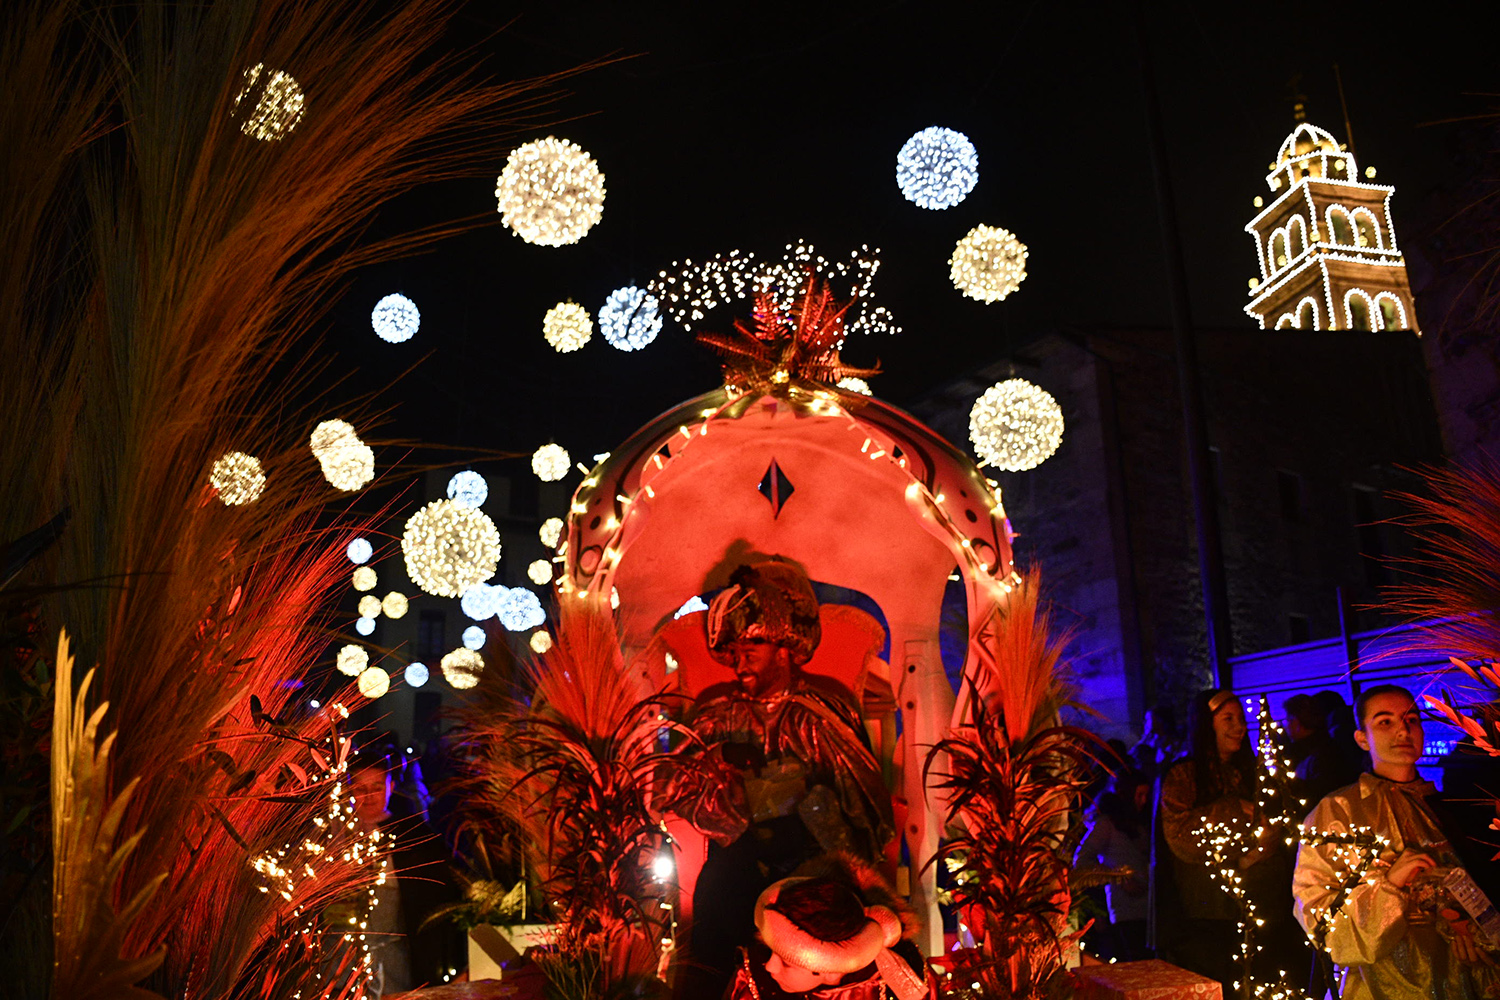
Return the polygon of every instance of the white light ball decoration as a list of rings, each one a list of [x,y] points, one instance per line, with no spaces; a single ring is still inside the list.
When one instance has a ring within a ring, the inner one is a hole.
[[[708,606],[699,595],[694,595],[687,600],[673,615],[674,619],[679,619],[689,614],[708,610]]]
[[[465,615],[476,621],[482,621],[494,616],[499,606],[499,602],[508,589],[502,586],[478,583],[466,589],[460,600],[461,609]]]
[[[495,615],[508,631],[520,632],[541,626],[546,620],[545,612],[537,595],[529,589],[518,587],[509,590],[502,598]]]
[[[353,677],[359,676],[368,666],[368,653],[363,647],[353,644],[347,644],[340,649],[336,656],[336,668],[342,674]]]
[[[600,221],[605,194],[604,176],[591,156],[575,143],[550,136],[521,145],[511,153],[496,185],[497,208],[505,225],[527,242],[544,246],[561,246],[578,242]]]
[[[466,648],[473,650],[481,649],[485,645],[487,638],[485,630],[477,625],[466,627],[461,636],[461,641]]]
[[[211,469],[209,479],[219,498],[226,506],[233,506],[248,504],[259,498],[263,492],[266,484],[266,476],[258,459],[243,452],[232,451],[225,454],[215,461]]]
[[[373,618],[378,617],[382,612],[382,603],[380,599],[371,594],[367,594],[358,601],[358,612],[362,617]]]
[[[552,564],[545,560],[535,560],[528,565],[527,576],[534,584],[543,585],[550,583],[553,576]]]
[[[355,621],[355,631],[361,636],[367,637],[372,634],[376,626],[376,619],[372,617],[361,616]]]
[[[444,677],[453,688],[461,690],[474,688],[479,682],[479,676],[485,668],[484,658],[476,651],[465,648],[459,648],[446,653],[439,663]]]
[[[388,618],[397,619],[404,617],[409,609],[409,601],[406,596],[398,592],[392,591],[385,596],[381,603],[381,609]]]
[[[950,277],[955,287],[969,297],[987,303],[1001,300],[1017,290],[1026,275],[1027,247],[1006,230],[981,224],[975,227],[958,242],[950,259]]]
[[[567,475],[571,459],[566,449],[554,443],[549,443],[538,448],[534,453],[531,460],[531,469],[543,482],[553,482],[561,480]]]
[[[358,565],[366,563],[373,556],[373,548],[371,543],[363,537],[359,537],[350,542],[346,550],[347,556],[351,562]]]
[[[389,691],[390,683],[390,676],[383,668],[371,666],[359,674],[357,684],[360,694],[371,700],[379,699]]]
[[[427,666],[420,662],[414,662],[405,667],[404,678],[407,684],[412,687],[420,687],[426,684],[430,676],[430,672]]]
[[[372,310],[371,321],[374,332],[383,340],[389,343],[401,343],[411,339],[418,332],[420,325],[420,311],[412,300],[400,293],[392,293],[381,298]]]
[[[310,449],[319,462],[325,479],[336,488],[346,491],[355,491],[368,484],[374,477],[374,458],[372,449],[363,443],[351,425],[341,420],[330,420],[319,423],[310,437]]]
[[[973,189],[978,180],[978,157],[974,145],[963,133],[947,128],[932,126],[918,132],[909,138],[898,153],[896,165],[896,179],[899,189],[908,200],[925,209],[938,210],[950,208],[962,202]]]
[[[598,315],[599,328],[606,341],[618,349],[627,352],[641,349],[651,343],[661,331],[663,323],[657,298],[644,290],[632,285],[623,287],[611,292]]]
[[[494,522],[480,510],[462,506],[451,500],[439,500],[430,503],[415,513],[407,522],[403,533],[402,546],[407,572],[412,582],[428,593],[442,597],[459,597],[470,587],[491,578],[495,573],[501,552],[500,536]]]
[[[531,650],[537,654],[543,654],[549,651],[553,645],[553,640],[551,634],[544,630],[538,630],[531,635],[528,643]]]
[[[469,469],[455,474],[447,483],[447,496],[456,503],[466,507],[477,508],[484,504],[488,496],[487,480],[480,474]]]
[[[555,549],[559,543],[564,526],[563,520],[556,517],[550,517],[543,522],[539,529],[539,540],[548,548]]]
[[[373,589],[378,582],[375,570],[368,566],[360,566],[355,569],[351,575],[351,584],[356,591],[365,592]]]
[[[863,379],[855,377],[846,377],[838,381],[837,386],[842,389],[863,395],[872,395],[871,389],[868,383]]]
[[[543,319],[543,334],[546,341],[559,353],[569,353],[583,348],[593,336],[593,321],[588,311],[576,303],[569,301],[559,304],[548,310]]]
[[[1062,408],[1049,393],[1024,379],[1014,378],[993,385],[975,401],[970,413],[970,440],[984,463],[1005,471],[1025,471],[1037,467],[1057,450],[1062,439],[1064,427]]]
[[[242,88],[235,97],[231,112],[232,116],[240,115],[242,103],[246,108],[239,127],[244,134],[261,141],[278,141],[290,133],[300,121],[305,111],[305,96],[294,78],[281,70],[267,71],[264,64],[258,64],[245,70]],[[247,98],[254,98],[253,106]]]

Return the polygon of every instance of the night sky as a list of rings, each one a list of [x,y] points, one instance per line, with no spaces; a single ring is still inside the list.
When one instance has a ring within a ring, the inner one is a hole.
[[[610,54],[636,56],[572,79],[552,110],[557,124],[519,135],[517,142],[551,133],[576,141],[596,158],[608,182],[603,221],[577,246],[551,248],[528,245],[495,222],[420,257],[367,269],[334,311],[328,346],[353,377],[336,393],[378,390],[394,417],[376,436],[524,453],[553,438],[581,457],[611,448],[652,415],[717,384],[717,362],[670,319],[656,343],[634,355],[616,351],[598,335],[582,352],[559,356],[541,339],[542,314],[567,297],[595,312],[614,287],[644,283],[673,260],[740,248],[773,257],[800,236],[831,257],[867,244],[883,251],[875,295],[906,329],[899,337],[856,338],[844,352],[852,363],[882,363],[874,391],[898,404],[976,365],[1004,357],[1031,335],[1059,325],[1167,325],[1168,299],[1144,121],[1133,6],[1053,3],[666,4],[553,2],[520,7],[471,3],[449,32],[455,47],[478,44],[485,72],[506,78],[548,72]],[[1454,127],[1428,124],[1484,110],[1491,102],[1465,93],[1499,91],[1488,33],[1460,28],[1441,5],[1300,4],[1200,5],[1151,4],[1146,15],[1162,101],[1197,325],[1236,328],[1251,324],[1240,310],[1256,265],[1244,226],[1279,143],[1293,127],[1292,95],[1305,93],[1309,120],[1347,139],[1332,64],[1341,64],[1358,161],[1397,189],[1393,205],[1399,239],[1418,226],[1426,194],[1442,182]],[[933,123],[965,132],[979,151],[979,185],[959,207],[935,213],[906,202],[893,181],[896,151],[911,134]],[[955,241],[980,222],[1012,230],[1030,249],[1028,276],[1017,294],[989,306],[964,298],[950,285],[946,263]],[[486,176],[421,190],[387,211],[376,232],[494,210],[494,164],[476,166]],[[385,345],[369,330],[369,309],[391,290],[410,295],[424,314],[420,333],[403,345]],[[707,324],[723,330],[731,317],[720,313]]]

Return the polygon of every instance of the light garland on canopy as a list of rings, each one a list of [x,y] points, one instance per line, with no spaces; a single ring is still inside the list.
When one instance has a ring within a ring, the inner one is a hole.
[[[626,352],[642,349],[656,339],[663,326],[659,300],[647,291],[630,284],[611,292],[598,314],[599,331],[611,346]]]
[[[484,504],[488,496],[487,480],[480,474],[469,469],[457,473],[451,477],[447,485],[447,495],[449,499],[464,507],[477,508]]]
[[[406,523],[402,539],[402,546],[408,577],[421,589],[434,596],[459,597],[471,586],[489,579],[495,574],[501,552],[500,536],[494,522],[480,510],[464,507],[451,500],[436,500],[418,510]]]
[[[463,646],[472,650],[480,650],[485,644],[487,637],[484,629],[477,625],[466,627],[461,636]]]
[[[550,136],[518,146],[510,155],[496,185],[495,193],[503,224],[529,243],[545,246],[561,246],[578,242],[600,221],[605,197],[604,176],[591,156],[574,142]]]
[[[372,310],[371,321],[374,332],[383,340],[389,343],[400,343],[410,340],[420,328],[420,311],[412,300],[400,293],[392,293],[381,298]]]
[[[353,564],[366,564],[373,554],[373,548],[370,542],[361,536],[351,541],[346,549],[346,555]]]
[[[939,210],[950,208],[962,202],[973,189],[978,180],[978,163],[977,150],[967,136],[960,132],[933,125],[911,136],[901,148],[896,159],[896,180],[903,197],[924,209]]]
[[[409,609],[409,600],[405,595],[399,592],[393,591],[388,593],[381,602],[381,609],[387,618],[396,619],[403,618]]]
[[[369,566],[359,566],[351,573],[351,584],[356,591],[365,592],[373,589],[377,584],[377,576],[375,570]]]
[[[379,699],[389,691],[390,681],[389,675],[384,669],[377,666],[371,666],[360,673],[357,679],[357,686],[360,694],[371,700]]]
[[[554,482],[563,479],[567,474],[571,461],[570,456],[566,449],[554,443],[548,443],[536,449],[531,459],[531,468],[535,475],[544,482]]]
[[[546,619],[545,612],[537,595],[530,590],[523,587],[511,588],[502,596],[496,611],[496,615],[503,627],[512,632],[522,632],[542,625]]]
[[[950,259],[950,277],[955,287],[969,297],[987,303],[1002,300],[1018,289],[1026,275],[1027,247],[1006,230],[981,224],[975,227],[958,242]]]
[[[442,672],[449,685],[457,690],[471,689],[479,684],[479,676],[485,668],[484,658],[476,651],[461,647],[445,654],[440,662]]]
[[[974,402],[970,415],[970,441],[983,462],[1005,471],[1015,472],[1033,469],[1055,453],[1062,439],[1064,427],[1062,409],[1050,394],[1024,379],[1015,378],[996,383]]]
[[[231,115],[238,114],[247,97],[254,95],[254,105],[240,122],[240,130],[246,135],[262,141],[278,141],[288,135],[297,125],[305,112],[305,97],[296,80],[281,70],[267,72],[262,62],[244,71],[244,82],[233,103]],[[261,84],[262,75],[266,80]]]
[[[559,543],[564,526],[562,519],[555,517],[549,517],[541,525],[538,533],[539,539],[543,545],[550,549],[555,549]]]
[[[221,502],[228,506],[236,506],[250,503],[262,496],[266,483],[266,476],[258,459],[243,452],[231,451],[222,456],[214,462],[210,472],[209,479]]]
[[[430,672],[426,665],[420,662],[414,662],[407,665],[404,672],[404,677],[407,684],[412,687],[420,687],[426,684],[430,676]]]
[[[374,457],[372,449],[361,441],[351,424],[341,420],[328,420],[318,424],[310,438],[310,449],[319,462],[325,479],[336,488],[348,492],[361,489],[374,478]]]
[[[335,664],[338,672],[355,678],[369,666],[369,654],[364,647],[353,644],[346,644],[337,652]]]
[[[548,310],[543,319],[543,338],[559,353],[569,353],[583,348],[593,336],[593,321],[588,311],[576,303],[569,301],[560,303]]]
[[[528,565],[527,575],[533,584],[544,585],[551,582],[553,575],[551,564],[545,560],[535,560]]]

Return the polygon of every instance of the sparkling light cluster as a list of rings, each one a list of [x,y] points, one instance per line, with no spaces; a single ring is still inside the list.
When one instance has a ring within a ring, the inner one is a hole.
[[[543,585],[550,583],[553,576],[552,564],[545,560],[534,560],[527,566],[527,576],[534,584]]]
[[[361,616],[370,618],[374,618],[380,615],[382,611],[382,603],[380,599],[371,594],[367,594],[358,601],[358,611]]]
[[[1048,392],[1023,379],[1013,378],[994,384],[974,402],[970,415],[970,440],[981,462],[1005,471],[1025,471],[1037,467],[1057,450],[1064,433],[1062,409]]]
[[[353,644],[347,644],[340,649],[336,656],[336,667],[339,672],[348,676],[356,677],[364,671],[369,665],[368,653],[363,647]]]
[[[477,650],[483,647],[487,639],[486,631],[478,625],[466,627],[461,636],[462,643],[467,649]]]
[[[429,668],[421,662],[414,662],[407,665],[404,672],[404,677],[408,685],[412,687],[420,687],[426,684],[430,676]]]
[[[974,145],[963,133],[947,128],[932,126],[918,132],[909,138],[898,153],[896,164],[896,179],[899,189],[908,200],[925,209],[938,210],[950,208],[962,202],[973,189],[978,180],[978,157]]]
[[[484,504],[488,496],[487,482],[481,474],[470,470],[466,470],[455,474],[447,483],[447,497],[455,503],[463,507],[477,508]]]
[[[367,485],[374,477],[374,458],[372,449],[361,441],[353,426],[342,420],[328,420],[318,424],[311,435],[309,445],[312,452],[319,462],[325,479],[336,488],[345,491],[355,491]]]
[[[501,547],[499,533],[493,521],[480,510],[462,506],[451,500],[440,500],[431,502],[411,516],[404,528],[402,546],[407,571],[411,581],[427,593],[443,597],[458,597],[469,587],[493,577],[498,564]]]
[[[389,675],[383,668],[371,666],[360,673],[357,679],[358,690],[365,697],[372,700],[378,699],[388,692],[390,680]]]
[[[209,479],[221,502],[228,506],[244,505],[254,501],[262,495],[266,484],[266,476],[258,459],[243,452],[231,451],[216,460],[211,468]]]
[[[349,543],[346,549],[346,555],[353,564],[364,564],[373,556],[373,548],[371,543],[363,537],[357,537]]]
[[[240,122],[240,129],[246,135],[262,141],[278,141],[291,132],[300,121],[305,111],[305,97],[296,80],[281,70],[267,72],[263,62],[245,70],[244,82],[233,103],[231,114],[238,114],[246,98],[253,95],[255,102]]]
[[[496,616],[502,625],[509,631],[520,632],[541,626],[546,620],[545,612],[537,595],[532,591],[523,587],[507,589],[497,605]]]
[[[647,291],[630,284],[611,292],[598,314],[600,332],[611,346],[626,352],[642,349],[656,339],[663,326],[659,300]]]
[[[533,653],[543,654],[549,651],[553,645],[552,635],[544,630],[538,630],[531,635],[528,644]]]
[[[363,592],[371,590],[377,585],[377,575],[372,567],[362,565],[356,568],[351,575],[351,584],[355,590]]]
[[[1027,247],[1006,230],[981,224],[975,227],[958,242],[950,259],[950,277],[955,287],[969,297],[987,303],[1002,300],[1017,290],[1026,273]]]
[[[398,592],[392,591],[387,594],[381,603],[381,609],[388,618],[397,619],[404,617],[409,609],[409,601],[406,596]]]
[[[578,242],[600,221],[605,194],[604,176],[591,156],[573,142],[550,136],[518,146],[510,155],[496,185],[497,208],[505,225],[527,242],[545,246],[560,246]]]
[[[559,481],[567,475],[571,460],[568,451],[555,443],[548,443],[536,449],[531,460],[532,471],[544,482],[552,482]]]
[[[563,520],[556,517],[548,517],[539,528],[539,539],[544,546],[555,549],[559,543],[564,526]]]
[[[559,353],[569,353],[583,348],[593,336],[593,321],[588,311],[572,301],[557,304],[544,315],[543,326],[544,339]]]
[[[479,682],[479,676],[485,668],[484,658],[476,651],[461,647],[444,655],[440,663],[444,677],[453,688],[461,690],[474,688]]]
[[[477,583],[465,590],[460,599],[461,609],[466,616],[478,622],[494,616],[498,608],[500,600],[506,589],[502,586],[483,583]]]
[[[379,300],[372,311],[371,321],[375,334],[388,343],[400,343],[411,339],[420,328],[420,312],[412,300],[402,294],[394,293],[385,296]]]

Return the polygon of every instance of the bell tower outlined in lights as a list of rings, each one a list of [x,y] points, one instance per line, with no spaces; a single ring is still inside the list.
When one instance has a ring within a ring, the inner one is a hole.
[[[1261,277],[1250,279],[1250,300],[1244,309],[1262,328],[1404,330],[1419,332],[1404,260],[1397,243],[1389,207],[1394,187],[1373,183],[1373,167],[1361,180],[1353,155],[1327,131],[1300,121],[1280,148],[1266,178],[1272,198],[1244,228],[1255,241]]]

